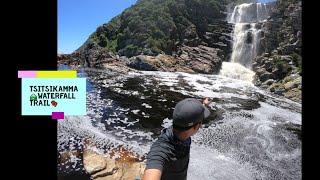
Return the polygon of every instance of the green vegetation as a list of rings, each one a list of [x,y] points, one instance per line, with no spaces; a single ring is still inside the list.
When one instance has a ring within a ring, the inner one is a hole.
[[[101,26],[91,35],[84,46],[99,46],[113,52],[130,57],[139,54],[156,55],[160,53],[172,54],[178,44],[182,42],[183,40],[197,37],[201,38],[208,29],[208,24],[212,23],[220,19],[224,19],[226,15],[222,13],[228,3],[238,1],[226,0],[139,0],[136,4],[126,10],[120,15],[114,18],[108,23]],[[195,26],[195,30],[191,28]]]
[[[274,62],[275,66],[278,70],[278,76],[281,80],[282,79],[288,74],[289,74],[292,69],[289,65],[288,62],[281,58],[282,57],[277,56],[275,57],[274,58]]]
[[[275,67],[279,69],[280,70],[282,70],[287,64],[285,61],[278,57],[274,58],[275,63]]]
[[[299,54],[295,53],[291,54],[292,59],[293,57],[293,62],[296,67],[298,67],[299,74],[302,74],[302,58]]]

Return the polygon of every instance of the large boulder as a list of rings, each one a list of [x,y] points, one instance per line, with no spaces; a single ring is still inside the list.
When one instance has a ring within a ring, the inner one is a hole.
[[[180,60],[184,62],[185,66],[189,68],[198,73],[203,73],[207,74],[218,73],[221,67],[223,59],[223,55],[220,53],[223,52],[219,49],[200,45],[197,47],[193,47],[185,46],[181,47],[179,52],[178,52]]]
[[[130,60],[127,65],[132,68],[139,70],[152,71],[156,71],[157,69],[157,65],[159,62],[159,60],[152,56],[141,55],[139,56],[138,56],[131,58],[131,62]]]
[[[102,170],[106,168],[107,166],[107,162],[106,158],[99,154],[93,151],[87,150],[83,152],[83,162],[85,170],[90,174],[93,174]]]

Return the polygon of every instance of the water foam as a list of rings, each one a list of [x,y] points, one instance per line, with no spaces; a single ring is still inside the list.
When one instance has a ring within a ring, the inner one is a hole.
[[[124,146],[141,156],[146,155],[151,145],[156,140],[152,132],[141,129],[130,129],[135,125],[141,123],[141,117],[145,116],[156,107],[157,103],[166,103],[173,101],[157,94],[152,97],[145,93],[147,89],[152,89],[158,92],[160,88],[173,91],[178,93],[200,98],[207,96],[214,98],[220,103],[211,103],[211,111],[225,110],[221,119],[209,122],[206,128],[202,128],[192,139],[191,156],[188,174],[188,179],[194,180],[200,179],[298,179],[301,175],[301,142],[297,136],[292,130],[300,128],[301,124],[300,104],[289,101],[284,98],[276,97],[254,86],[249,82],[234,79],[218,75],[209,75],[161,72],[142,72],[119,77],[103,82],[105,78],[100,77],[94,80],[103,83],[88,93],[88,115],[83,117],[69,116],[64,120],[58,122],[58,142],[59,152],[63,152],[66,145],[70,149],[76,149],[83,144],[85,139],[91,139],[96,145],[95,151],[103,154],[108,147]],[[145,97],[143,101],[134,107],[122,107],[118,100],[110,97],[100,87],[111,88],[118,87],[119,94],[128,93],[129,95],[139,87],[138,95],[131,94],[136,97]],[[143,79],[145,83],[141,86],[125,87],[125,82],[131,78]],[[242,106],[247,100],[258,101],[259,105],[251,110],[243,110]],[[172,120],[168,118],[162,118],[159,128],[171,126]],[[128,112],[140,117],[130,119]],[[72,161],[80,161],[77,157],[72,156]],[[258,97],[264,96],[263,103]],[[126,88],[124,92],[122,88]]]

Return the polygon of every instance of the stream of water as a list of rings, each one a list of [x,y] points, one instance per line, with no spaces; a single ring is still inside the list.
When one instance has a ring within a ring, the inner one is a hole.
[[[208,97],[213,101],[210,105],[211,115],[196,135],[192,137],[192,142],[188,175],[189,180],[206,180],[221,179],[225,180],[284,179],[301,179],[301,104],[271,94],[251,84],[254,73],[250,69],[250,63],[256,52],[259,31],[255,27],[255,23],[266,18],[265,6],[261,4],[244,4],[236,7],[230,17],[230,22],[235,23],[233,55],[230,62],[224,62],[219,75],[190,74],[179,72],[153,72],[141,71],[137,73],[121,74],[104,71],[79,71],[78,76],[87,77],[87,116],[69,116],[58,122],[58,150],[59,154],[58,171],[62,173],[75,172],[83,172],[81,154],[87,138],[95,144],[95,151],[106,154],[114,147],[123,146],[132,151],[143,160],[151,145],[159,135],[162,128],[170,126],[172,122],[171,117],[175,104],[182,99],[189,97],[201,99]],[[63,160],[63,152],[76,151],[67,160]]]

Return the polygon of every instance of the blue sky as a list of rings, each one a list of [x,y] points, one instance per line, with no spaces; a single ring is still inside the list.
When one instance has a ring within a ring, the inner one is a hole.
[[[134,4],[135,4],[136,0],[76,0],[58,0],[58,53],[71,53],[79,47],[86,41],[90,34],[94,32],[98,26],[103,24],[107,22],[127,8]],[[261,2],[266,2],[273,1],[275,0],[258,0]]]
[[[71,53],[79,47],[86,41],[90,34],[94,32],[98,26],[109,21],[115,16],[119,14],[125,9],[136,3],[136,0],[76,0],[58,0],[58,53]]]

